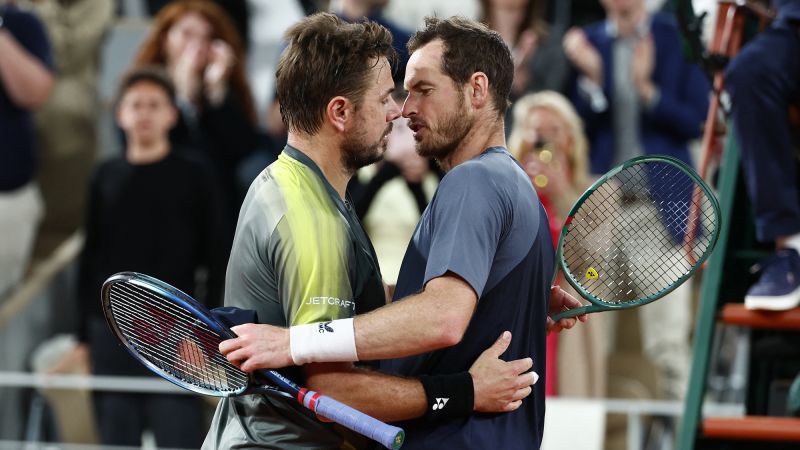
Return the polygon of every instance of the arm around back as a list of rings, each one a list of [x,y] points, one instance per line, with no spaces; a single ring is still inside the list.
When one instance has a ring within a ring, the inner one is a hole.
[[[231,328],[239,337],[220,343],[220,351],[246,371],[262,368],[277,368],[310,362],[341,361],[348,358],[320,358],[319,350],[327,345],[339,346],[339,339],[328,341],[326,337],[339,336],[343,331],[352,332],[350,339],[355,339],[355,347],[358,360],[374,360],[400,357],[422,353],[457,344],[462,338],[477,305],[477,296],[468,283],[451,272],[428,282],[423,292],[392,303],[364,315],[360,315],[351,321],[352,325],[343,324],[344,320],[325,323],[338,333],[310,333],[314,340],[294,342],[290,340],[290,329],[262,324],[245,324]],[[319,324],[315,323],[304,327],[318,328]]]
[[[444,275],[430,280],[422,292],[386,306],[364,315],[357,316],[354,322],[356,349],[360,360],[374,360],[401,357],[430,351],[455,345],[462,339],[477,305],[477,295],[470,285],[458,276],[450,272]]]

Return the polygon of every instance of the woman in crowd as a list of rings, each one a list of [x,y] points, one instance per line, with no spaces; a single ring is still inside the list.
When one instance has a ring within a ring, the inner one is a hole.
[[[515,156],[529,175],[547,212],[555,246],[564,221],[572,205],[589,185],[588,164],[588,145],[581,120],[569,100],[557,92],[543,91],[520,98],[516,103],[513,112],[513,129],[508,141],[509,151]],[[601,397],[605,395],[606,389],[608,342],[604,315],[596,314],[588,322],[563,335],[548,335],[547,394],[572,396]],[[562,278],[561,283],[565,289],[572,290]]]
[[[555,27],[550,27],[545,21],[545,10],[546,2],[542,0],[481,0],[481,21],[499,33],[512,51],[515,67],[514,79],[512,87],[512,101],[527,93],[546,89],[550,90],[561,91],[568,72],[568,65],[560,43],[561,27],[557,23]]]
[[[181,119],[171,136],[173,143],[179,148],[184,146],[199,150],[203,157],[213,165],[221,181],[230,217],[231,232],[244,193],[236,184],[236,169],[239,162],[257,146],[256,119],[254,103],[246,77],[244,48],[239,35],[231,20],[219,6],[207,0],[182,0],[169,3],[154,17],[152,28],[135,59],[136,65],[160,65],[165,67],[175,83]]]

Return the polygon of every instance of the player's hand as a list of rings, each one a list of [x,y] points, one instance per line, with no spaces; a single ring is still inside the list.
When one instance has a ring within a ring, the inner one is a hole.
[[[589,319],[587,314],[583,314],[576,317],[566,318],[561,319],[557,322],[553,321],[550,316],[565,311],[583,306],[581,302],[557,285],[551,287],[551,291],[549,307],[549,314],[547,320],[547,332],[559,332],[563,330],[572,328],[578,321],[585,322]]]
[[[291,356],[289,330],[285,328],[262,324],[251,324],[237,325],[231,329],[238,337],[221,342],[219,346],[220,352],[234,365],[246,372],[251,372],[257,369],[267,368],[272,369],[295,365]]]
[[[511,333],[505,330],[494,344],[482,353],[469,370],[473,380],[475,402],[474,410],[481,412],[506,412],[515,410],[521,406],[522,400],[532,392],[531,386],[538,380],[538,375],[530,370],[533,363],[531,357],[507,362],[499,358],[501,354],[505,352],[511,340]]]

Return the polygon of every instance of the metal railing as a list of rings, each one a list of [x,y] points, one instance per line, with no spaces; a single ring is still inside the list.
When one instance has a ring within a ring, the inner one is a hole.
[[[9,387],[43,389],[66,389],[148,393],[172,393],[194,394],[159,378],[143,377],[62,375],[39,374],[23,372],[0,372],[0,387]],[[651,417],[666,417],[679,419],[683,411],[683,403],[679,401],[645,400],[637,399],[593,399],[558,397],[547,397],[548,404],[558,403],[565,406],[581,407],[586,405],[599,406],[607,414],[617,414],[627,416],[627,449],[634,450],[642,448],[645,434],[645,419]],[[703,415],[724,416],[743,416],[745,406],[738,404],[705,402],[703,409]],[[69,449],[74,447],[55,445],[55,449]],[[1,450],[4,442],[0,441]],[[96,447],[83,446],[87,449]]]

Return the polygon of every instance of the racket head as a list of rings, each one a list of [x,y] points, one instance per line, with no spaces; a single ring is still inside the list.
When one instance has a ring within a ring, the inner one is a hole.
[[[122,272],[112,276],[103,283],[101,299],[103,314],[110,328],[129,353],[157,375],[185,389],[202,394],[220,397],[229,397],[243,394],[252,384],[252,377],[232,364],[217,350],[221,341],[235,337],[229,329],[214,318],[208,309],[181,291],[155,278],[135,272]]]
[[[718,238],[721,218],[718,201],[709,187],[686,163],[674,158],[660,155],[635,157],[614,168],[592,184],[573,206],[560,233],[557,249],[557,262],[567,281],[582,296],[602,310],[624,309],[644,305],[667,295],[689,278],[711,254]],[[650,241],[649,248],[662,248],[667,257],[661,260],[640,248],[643,238]],[[631,206],[649,208],[649,214],[631,213]],[[690,225],[689,216],[696,214]]]

